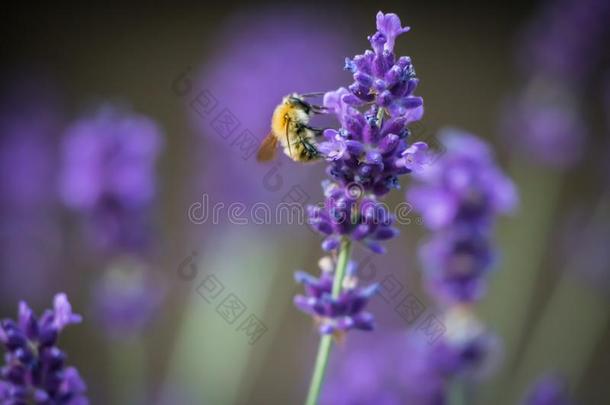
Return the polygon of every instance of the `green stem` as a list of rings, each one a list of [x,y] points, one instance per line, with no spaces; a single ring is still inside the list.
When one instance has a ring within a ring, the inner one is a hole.
[[[458,378],[454,378],[454,381],[451,382],[449,386],[449,405],[465,405],[469,403],[468,398],[466,382]]]
[[[327,334],[321,337],[315,364],[314,371],[311,381],[306,402],[306,405],[316,405],[318,402],[327,366],[332,345],[332,335]],[[338,298],[342,288],[343,281],[351,253],[351,241],[345,237],[342,242],[337,264],[335,271],[333,283],[332,294],[332,298]]]
[[[333,282],[332,297],[336,299],[339,295],[342,289],[342,285],[345,274],[351,253],[351,241],[345,237],[342,241]]]
[[[112,347],[110,355],[110,363],[114,371],[113,373],[112,386],[114,391],[115,403],[145,403],[146,399],[146,382],[147,374],[146,355],[144,343],[139,337],[134,337],[129,339],[115,343]]]

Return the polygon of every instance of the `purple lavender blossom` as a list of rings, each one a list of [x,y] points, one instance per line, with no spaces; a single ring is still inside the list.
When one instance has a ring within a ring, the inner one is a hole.
[[[392,226],[394,219],[386,205],[378,200],[376,196],[370,195],[361,198],[362,190],[356,184],[344,187],[327,180],[323,182],[324,192],[326,199],[323,207],[315,206],[308,206],[309,222],[312,228],[327,236],[322,243],[322,248],[327,251],[335,250],[339,246],[341,235],[347,235],[354,240],[360,241],[374,252],[381,253],[385,251],[383,246],[378,242],[392,238],[398,234],[399,230]]]
[[[527,89],[507,102],[501,122],[501,132],[511,148],[532,161],[540,162],[548,166],[556,168],[567,168],[573,166],[582,158],[589,130],[580,109],[576,95],[563,84],[550,81],[538,80],[531,89]]]
[[[568,405],[571,403],[567,392],[566,381],[561,377],[554,375],[546,375],[541,378],[532,386],[531,391],[527,394],[526,398],[523,402],[523,405]]]
[[[117,261],[111,264],[110,268],[102,275],[102,279],[96,284],[94,295],[95,312],[102,326],[103,331],[111,337],[117,339],[128,338],[143,332],[159,309],[165,294],[163,287],[146,264],[131,258]]]
[[[377,32],[368,38],[373,49],[346,61],[345,69],[352,73],[354,81],[347,89],[342,87],[324,95],[324,106],[336,116],[341,126],[339,130],[327,129],[318,147],[328,161],[327,173],[333,181],[322,182],[326,200],[323,207],[309,207],[309,220],[314,229],[326,236],[322,246],[326,250],[336,249],[342,236],[361,241],[374,252],[381,254],[384,250],[379,241],[392,238],[399,233],[392,225],[393,219],[388,210],[378,199],[399,186],[398,177],[420,168],[427,145],[421,142],[409,145],[407,141],[409,133],[407,126],[423,116],[423,99],[414,95],[418,82],[410,57],[395,57],[393,50],[396,37],[409,30],[402,26],[397,15],[378,12],[377,17]]]
[[[441,337],[433,342],[429,341],[424,334],[415,331],[410,333],[406,345],[406,352],[408,353],[407,370],[404,375],[411,402],[426,404],[442,404],[446,403],[450,385],[457,379],[464,382],[478,382],[487,378],[495,372],[502,356],[502,349],[499,339],[492,333],[484,328],[469,310],[456,307],[449,311],[442,320],[447,330]]]
[[[155,165],[159,154],[163,146],[163,140],[159,127],[150,119],[144,116],[125,112],[111,107],[101,108],[96,114],[78,120],[67,129],[63,146],[63,168],[60,181],[61,197],[68,207],[82,214],[87,220],[90,235],[97,247],[107,250],[141,250],[146,248],[149,222],[148,212],[151,208],[156,189]]]
[[[379,196],[384,195],[397,186],[397,176],[411,172],[401,158],[408,148],[406,140],[409,132],[405,126],[422,118],[423,112],[423,99],[413,95],[418,83],[410,58],[404,57],[396,58],[393,52],[394,38],[405,31],[396,15],[377,13],[377,32],[369,38],[374,51],[369,50],[362,54],[346,60],[346,69],[353,74],[354,82],[348,89],[343,88],[324,94],[324,105],[336,115],[341,125],[340,131],[325,131],[324,135],[326,139],[320,146],[323,150],[330,145],[341,145],[341,156],[334,155],[329,159],[331,163],[327,171],[331,178],[343,185],[354,183],[361,185],[367,191]],[[378,114],[380,108],[384,114],[389,114],[389,119],[380,124]],[[364,113],[356,108],[369,106]]]
[[[55,296],[53,310],[46,310],[39,319],[24,301],[20,303],[17,322],[7,318],[0,322],[0,340],[7,351],[5,358],[6,363],[0,373],[0,404],[22,404],[31,403],[51,405],[57,404],[74,405],[87,405],[88,401],[85,395],[86,386],[76,369],[65,365],[66,354],[57,347],[57,340],[60,332],[68,325],[82,322],[81,316],[73,313],[66,295],[62,293]]]
[[[297,295],[294,299],[295,306],[302,311],[313,316],[319,325],[320,334],[330,334],[344,332],[352,329],[367,330],[372,330],[374,326],[373,316],[364,310],[370,299],[376,292],[378,288],[378,284],[373,284],[366,287],[357,287],[357,280],[354,274],[355,266],[353,262],[349,263],[346,276],[343,281],[343,289],[337,299],[332,298],[332,293],[335,264],[330,257],[320,259],[321,276],[317,278],[307,273],[299,271],[295,273],[295,280],[299,283],[304,285],[306,295]]]
[[[494,253],[490,240],[490,232],[497,216],[511,212],[517,204],[517,194],[513,184],[496,165],[489,147],[481,140],[471,135],[452,130],[442,134],[441,138],[446,147],[446,153],[432,165],[426,166],[415,175],[421,182],[407,192],[407,199],[422,216],[425,225],[436,233],[420,249],[420,256],[424,265],[427,286],[434,296],[444,301],[470,302],[481,297],[485,289],[485,277],[493,262]]]

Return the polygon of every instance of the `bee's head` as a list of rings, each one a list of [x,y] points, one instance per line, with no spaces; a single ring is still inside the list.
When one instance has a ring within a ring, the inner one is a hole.
[[[284,99],[285,104],[289,105],[295,108],[302,110],[307,114],[309,114],[311,110],[311,105],[307,102],[299,95],[296,93],[294,93],[284,98],[286,99]]]

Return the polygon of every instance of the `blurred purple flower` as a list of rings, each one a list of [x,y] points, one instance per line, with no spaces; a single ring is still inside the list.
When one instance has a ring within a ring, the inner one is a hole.
[[[152,205],[156,189],[155,164],[163,146],[163,139],[159,127],[149,118],[110,107],[104,107],[92,115],[79,119],[67,129],[62,147],[63,165],[60,181],[61,197],[67,206],[83,215],[87,223],[89,233],[98,248],[111,250],[140,250],[146,248],[148,233],[148,211]]]
[[[545,375],[538,380],[533,386],[523,402],[523,405],[569,405],[571,402],[568,395],[566,381],[561,377],[554,375]]]
[[[521,34],[518,61],[521,67],[526,73],[535,75],[540,74],[566,82],[580,81],[590,74],[592,70],[602,57],[607,49],[605,40],[610,32],[610,27],[607,23],[610,19],[610,3],[605,0],[560,0],[544,2],[540,9],[534,16]]]
[[[520,35],[517,59],[524,74],[524,88],[509,100],[503,114],[502,129],[506,144],[536,163],[559,169],[570,168],[580,161],[589,131],[587,119],[583,114],[587,100],[586,90],[595,74],[595,70],[607,50],[606,42],[610,34],[610,3],[605,0],[561,0],[545,2]]]
[[[407,365],[410,361],[407,349],[407,333],[378,333],[374,339],[364,336],[357,335],[350,337],[349,344],[332,353],[336,356],[330,364],[328,374],[320,403],[324,405],[363,405],[367,404],[394,405],[404,404],[408,397],[405,388],[405,376],[408,371]]]
[[[433,342],[429,341],[423,333],[417,331],[411,332],[407,344],[408,361],[405,376],[406,386],[412,402],[425,404],[446,404],[449,386],[457,380],[467,384],[479,382],[489,377],[496,369],[502,357],[502,346],[497,336],[484,328],[468,309],[454,308],[447,313],[443,319],[446,331],[441,337]]]
[[[124,258],[113,263],[98,282],[93,293],[94,299],[95,312],[104,332],[113,338],[120,339],[128,338],[143,332],[160,309],[165,293],[164,289],[160,281],[154,277],[154,273],[143,263],[133,258],[128,259]]]
[[[494,252],[490,240],[490,234],[497,215],[509,213],[516,207],[518,198],[514,185],[495,164],[491,151],[486,143],[472,135],[452,130],[440,135],[447,151],[433,164],[427,165],[415,175],[421,183],[411,187],[407,194],[407,199],[422,216],[425,225],[435,232],[431,239],[420,246],[420,257],[425,269],[425,281],[430,292],[441,301],[454,302],[470,302],[480,298],[485,290],[485,277],[493,261]]]
[[[501,356],[501,349],[498,339],[465,313],[453,311],[444,322],[447,326],[447,332],[436,341],[430,342],[422,332],[413,330],[407,333],[378,334],[376,341],[360,339],[355,335],[350,341],[350,346],[337,354],[337,361],[331,364],[328,378],[321,404],[346,405],[374,404],[389,405],[409,403],[438,405],[447,403],[447,392],[452,379],[457,378],[475,382],[486,378],[494,371]]]
[[[324,334],[337,334],[351,329],[372,330],[374,326],[374,320],[372,315],[364,310],[370,299],[377,291],[379,285],[375,284],[364,287],[357,287],[357,280],[354,274],[354,263],[349,264],[343,283],[343,288],[338,298],[332,298],[334,270],[336,265],[330,257],[325,257],[320,260],[321,275],[318,279],[307,273],[299,271],[295,273],[295,280],[299,283],[304,285],[306,295],[296,295],[293,303],[302,311],[313,316],[319,326],[319,333]]]
[[[493,261],[494,253],[490,245],[487,235],[474,227],[462,227],[456,226],[436,233],[433,237],[421,246],[420,251],[421,260],[426,270],[425,282],[428,289],[432,295],[439,298],[443,301],[450,301],[454,299],[460,302],[469,302],[479,299],[485,292],[486,288],[485,275],[489,270]]]
[[[58,266],[62,240],[57,215],[58,207],[56,193],[56,154],[55,143],[61,124],[60,103],[52,85],[36,76],[12,76],[0,85],[0,287],[3,297],[10,301],[19,297],[37,301],[44,288],[48,287]]]
[[[487,144],[475,136],[455,130],[446,130],[439,135],[446,148],[445,153],[433,164],[414,174],[421,184],[411,187],[407,194],[407,200],[422,214],[424,223],[429,229],[436,230],[460,222],[485,225],[497,215],[511,212],[517,206],[517,194],[512,181],[505,176],[495,164],[492,153]]]
[[[573,166],[582,158],[588,133],[588,129],[578,105],[578,100],[575,95],[562,85],[548,81],[538,81],[533,89],[529,89],[515,98],[507,101],[501,124],[501,131],[506,141],[512,149],[533,161],[541,162],[546,165],[557,168],[567,168]]]
[[[73,313],[69,302],[65,294],[57,294],[54,299],[54,310],[46,310],[39,319],[25,302],[20,302],[17,321],[5,319],[0,322],[0,341],[6,349],[5,364],[0,373],[0,400],[2,404],[23,404],[27,403],[46,404],[85,405],[89,403],[85,395],[86,386],[76,369],[65,365],[66,354],[57,347],[57,340],[60,332],[68,325],[81,322],[81,316]]]

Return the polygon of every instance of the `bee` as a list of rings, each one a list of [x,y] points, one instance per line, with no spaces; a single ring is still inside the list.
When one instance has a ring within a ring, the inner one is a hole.
[[[326,108],[308,103],[305,98],[319,95],[323,93],[298,94],[294,93],[283,98],[282,103],[275,108],[271,122],[271,131],[264,139],[257,153],[257,161],[264,162],[275,158],[279,143],[286,155],[296,162],[309,162],[319,158],[320,154],[316,147],[315,138],[321,134],[322,130],[311,127],[309,122],[312,115],[325,112]]]

